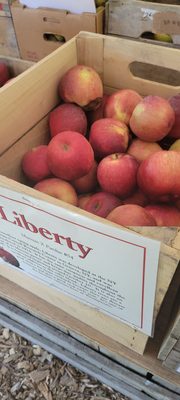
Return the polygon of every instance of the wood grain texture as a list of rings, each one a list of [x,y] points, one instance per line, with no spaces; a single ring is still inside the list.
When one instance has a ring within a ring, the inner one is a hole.
[[[118,0],[111,0],[109,3],[109,7],[108,16],[106,20],[106,33],[111,34],[135,38],[140,38],[144,32],[157,32],[158,25],[155,18],[155,14],[157,13],[161,16],[166,13],[169,13],[169,18],[172,12],[173,13],[179,16],[180,15],[179,4],[178,2],[174,2],[171,4],[163,2],[147,2],[139,0],[128,0],[124,1]],[[177,27],[176,35],[173,30],[169,31],[167,26],[163,29],[167,29],[160,33],[172,33],[172,39],[174,44],[180,44],[180,32]]]
[[[7,65],[10,72],[11,76],[12,77],[16,76],[23,72],[35,64],[32,62],[20,59],[11,57],[7,57],[0,55],[0,62],[2,62],[6,64]]]
[[[11,304],[3,300],[0,300],[0,320],[5,325],[31,340],[35,341],[43,347],[51,343],[51,347],[50,351],[64,360],[81,369],[88,368],[95,373],[93,376],[102,380],[104,374],[109,377],[110,386],[113,387],[115,381],[121,387],[122,382],[126,385],[122,388],[126,387],[132,399],[137,398],[133,396],[139,394],[138,399],[146,399],[146,395],[156,400],[165,399],[175,400],[180,392],[176,385],[168,385],[168,383],[161,384],[161,382],[156,383],[155,379],[156,377],[147,378],[145,370],[139,374],[133,362],[129,365],[126,359],[122,358],[121,363],[116,362],[109,357],[107,357],[100,352],[86,346],[77,339],[73,338],[69,334],[65,333],[54,327]],[[121,392],[124,394],[128,395],[128,392]],[[98,377],[96,375],[99,370]]]
[[[85,343],[88,341],[88,346],[102,350],[102,354],[106,348],[105,354],[116,360],[116,357],[123,357],[128,362],[132,363],[145,370],[153,374],[162,379],[164,379],[173,384],[178,386],[179,382],[175,374],[162,367],[161,361],[157,359],[157,354],[159,346],[159,342],[161,342],[161,331],[165,321],[164,316],[161,318],[155,337],[147,347],[143,356],[128,348],[105,335],[105,332],[102,333],[97,330],[97,326],[93,328],[88,325],[69,315],[61,310],[56,306],[51,304],[37,296],[4,278],[0,277],[0,297],[9,301],[9,302],[18,306],[24,310],[66,333],[70,331],[71,335],[73,331],[75,336],[80,342]],[[168,304],[165,308],[165,318],[167,315]]]
[[[171,367],[175,370],[179,361],[179,367],[180,365],[180,291],[178,291],[177,294],[176,299],[173,305],[172,313],[171,318],[169,322],[169,325],[159,351],[158,356],[159,359],[164,361],[163,365]]]
[[[57,91],[58,82],[67,69],[71,67],[77,63],[75,39],[73,39],[66,44],[65,44],[59,49],[24,72],[10,83],[7,89],[5,86],[0,89],[1,93],[0,98],[0,114],[1,118],[0,137],[0,153],[4,152],[7,149],[21,137],[38,123],[54,107],[60,102]],[[9,118],[9,115],[13,115],[13,118]]]

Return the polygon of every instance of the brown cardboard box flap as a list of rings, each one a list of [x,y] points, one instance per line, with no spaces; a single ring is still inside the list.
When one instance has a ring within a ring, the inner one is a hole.
[[[153,20],[153,31],[157,33],[175,34],[180,35],[180,13],[171,12],[161,13],[159,12],[155,14]]]

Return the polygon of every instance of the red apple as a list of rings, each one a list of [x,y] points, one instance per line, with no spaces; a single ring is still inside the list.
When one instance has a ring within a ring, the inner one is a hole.
[[[180,226],[180,212],[176,207],[162,204],[160,205],[155,205],[149,205],[144,208],[152,215],[156,222],[157,226]]]
[[[133,133],[140,139],[145,141],[154,142],[159,141],[163,138],[169,133],[172,128],[175,121],[175,113],[168,100],[158,96],[146,96],[135,108],[130,119],[130,126]]]
[[[86,134],[87,128],[87,118],[85,112],[78,106],[74,104],[61,104],[52,111],[51,112],[49,116],[49,124],[51,137],[52,137],[63,131],[70,131],[68,130],[76,131],[84,135]]]
[[[86,193],[93,192],[96,188],[98,184],[97,179],[97,162],[94,160],[92,167],[88,173],[82,177],[75,180],[71,182],[74,187],[78,193]]]
[[[94,155],[93,150],[90,144],[86,138],[82,134],[72,131],[66,131],[58,134],[51,139],[48,145],[48,164],[51,171],[56,177],[70,181],[77,179],[89,173],[93,165],[94,159]]]
[[[70,183],[61,179],[55,178],[48,178],[50,179],[45,179],[37,183],[34,187],[34,189],[39,190],[39,191],[47,194],[60,200],[73,205],[77,207],[78,201],[78,199],[76,191]]]
[[[23,171],[28,178],[33,181],[37,182],[41,180],[50,176],[51,172],[48,165],[47,156],[47,145],[40,145],[38,146],[33,148],[25,153],[22,160],[22,167]]]
[[[104,112],[105,105],[109,96],[107,94],[103,94],[102,102],[100,104],[97,108],[88,112],[87,111],[87,115],[88,121],[90,126],[96,121],[105,117]]]
[[[59,94],[62,100],[66,101],[65,102],[78,104],[79,106],[83,107],[87,110],[95,109],[102,102],[103,92],[103,86],[102,81],[99,75],[95,70],[96,69],[83,65],[76,65],[68,70],[61,79],[59,83]]]
[[[113,118],[118,120],[128,125],[133,111],[137,104],[142,100],[142,96],[138,95],[140,94],[135,91],[130,89],[122,89],[124,90],[119,90],[114,93],[110,95],[106,103],[104,113],[106,118]]]
[[[169,99],[169,102],[175,113],[175,121],[173,126],[168,135],[169,136],[178,139],[180,139],[180,94],[173,96]]]
[[[156,224],[155,220],[151,214],[141,206],[132,204],[127,204],[118,207],[111,211],[109,215],[108,214],[107,219],[113,222],[123,226],[156,226]]]
[[[102,190],[113,194],[121,198],[125,198],[133,193],[136,187],[136,180],[137,172],[139,165],[135,158],[127,154],[119,153],[109,155],[101,160],[98,166],[97,173],[97,178],[99,183]]]
[[[78,196],[78,207],[82,209],[85,209],[85,207],[88,201],[92,195],[94,193],[86,193],[88,194],[83,194]]]
[[[158,151],[161,151],[162,149],[158,143],[154,142],[147,142],[140,139],[133,139],[127,151],[127,153],[135,157],[138,162],[140,163],[144,160],[150,155]]]
[[[123,203],[122,202],[119,198],[114,195],[110,193],[104,192],[101,191],[92,195],[87,202],[84,207],[85,210],[91,213],[104,218],[116,207]]]
[[[3,62],[0,62],[0,87],[2,87],[9,79],[10,78],[8,66]]]
[[[130,196],[124,199],[123,202],[125,204],[135,204],[143,207],[146,206],[149,202],[149,200],[143,192],[138,188],[137,188],[135,192]]]
[[[108,155],[116,152],[119,153],[125,152],[128,146],[129,135],[129,131],[127,126],[123,123],[114,119],[110,118],[104,118],[94,122],[91,126],[89,137],[89,141],[94,151],[95,158],[100,159]]]
[[[145,160],[141,163],[138,170],[137,179],[139,188],[151,199],[154,201],[164,201],[162,200],[168,201],[180,198],[180,152],[166,150],[162,150],[164,151],[157,152],[151,155]]]

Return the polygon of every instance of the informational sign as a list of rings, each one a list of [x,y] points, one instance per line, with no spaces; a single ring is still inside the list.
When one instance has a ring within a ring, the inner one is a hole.
[[[95,1],[96,0],[85,0],[81,1],[77,0],[20,0],[20,3],[27,6],[31,8],[37,8],[41,7],[46,8],[52,8],[57,9],[66,10],[73,13],[78,13],[89,12],[94,13],[96,12]]]
[[[76,208],[72,207],[73,212],[61,207],[0,187],[0,265],[8,264],[11,268],[21,270],[22,274],[30,276],[49,286],[82,302],[147,334],[152,335],[152,325],[160,242],[142,236],[119,228],[99,219],[93,219],[89,216],[81,215]]]

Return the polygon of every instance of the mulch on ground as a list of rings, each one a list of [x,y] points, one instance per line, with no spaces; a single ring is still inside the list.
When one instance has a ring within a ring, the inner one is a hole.
[[[92,378],[52,355],[38,346],[33,344],[6,328],[0,327],[0,400],[54,400],[108,400],[129,400],[128,398]]]

